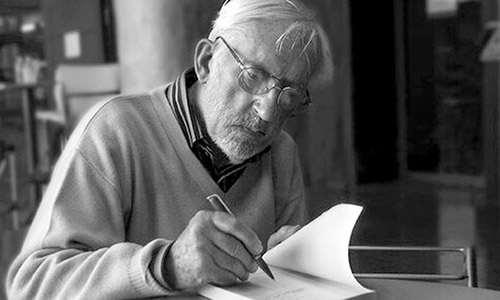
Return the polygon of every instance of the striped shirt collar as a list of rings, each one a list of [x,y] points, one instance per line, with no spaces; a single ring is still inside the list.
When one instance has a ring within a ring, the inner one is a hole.
[[[197,81],[197,77],[193,67],[181,73],[183,74],[177,78],[167,87],[166,94],[167,99],[177,119],[190,147],[192,147],[195,141],[206,138],[201,128],[201,125],[189,100],[188,95],[188,89]]]

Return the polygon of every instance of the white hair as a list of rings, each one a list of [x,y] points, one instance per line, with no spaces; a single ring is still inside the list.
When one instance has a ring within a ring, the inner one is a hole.
[[[209,39],[214,40],[218,36],[233,31],[244,31],[248,24],[271,22],[288,25],[284,31],[276,41],[276,49],[277,53],[305,59],[308,67],[307,72],[311,84],[322,84],[331,80],[333,75],[333,61],[329,42],[326,33],[311,10],[307,8],[296,0],[233,0],[226,3],[219,12],[217,18],[214,20],[212,29],[209,35]]]

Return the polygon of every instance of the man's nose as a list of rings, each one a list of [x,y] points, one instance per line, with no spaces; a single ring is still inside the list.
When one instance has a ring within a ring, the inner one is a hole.
[[[276,115],[278,110],[278,106],[277,101],[281,91],[277,88],[273,88],[267,93],[257,96],[258,98],[253,104],[254,109],[262,120],[269,122],[273,121]]]

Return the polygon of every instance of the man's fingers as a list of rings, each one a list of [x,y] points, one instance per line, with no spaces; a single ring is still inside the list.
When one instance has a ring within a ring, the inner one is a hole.
[[[257,265],[253,258],[243,244],[233,236],[219,231],[215,231],[212,241],[214,245],[230,257],[235,259],[247,272],[255,272],[257,269]]]
[[[229,255],[224,252],[219,250],[220,251],[215,251],[211,254],[212,260],[216,267],[225,272],[229,272],[235,277],[243,281],[247,280],[249,276],[249,272],[241,262],[237,259]]]
[[[231,285],[237,282],[239,278],[242,281],[245,277],[248,278],[248,273],[239,263],[233,264],[230,257],[222,252],[214,246],[209,246],[207,245],[205,249],[208,255],[203,266],[200,270],[200,274],[198,274],[202,279],[199,283],[210,283],[218,285]],[[232,269],[227,266],[232,266]]]
[[[232,285],[238,282],[238,277],[231,272],[221,269],[220,268],[221,271],[216,274],[212,273],[209,277],[208,283],[213,284],[219,286],[227,286]]]
[[[259,238],[256,233],[232,216],[226,213],[222,212],[213,212],[212,217],[213,222],[217,229],[227,234],[232,235],[237,239],[242,242],[245,248],[254,256],[262,253],[263,249],[263,246]]]
[[[286,225],[281,227],[278,231],[273,234],[272,234],[267,243],[268,249],[268,250],[274,247],[280,243],[285,240],[299,230],[301,227],[300,225],[292,226]]]
[[[288,237],[289,237],[295,233],[303,227],[299,225],[294,225],[296,226],[282,226],[282,227],[286,233],[284,234]]]

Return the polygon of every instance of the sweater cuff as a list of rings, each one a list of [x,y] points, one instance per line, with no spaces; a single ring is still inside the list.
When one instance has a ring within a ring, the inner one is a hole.
[[[166,273],[165,266],[167,255],[173,243],[169,243],[169,244],[161,246],[153,255],[151,263],[149,267],[150,271],[153,275],[157,282],[165,288],[173,292],[177,290],[169,284],[166,277]]]

